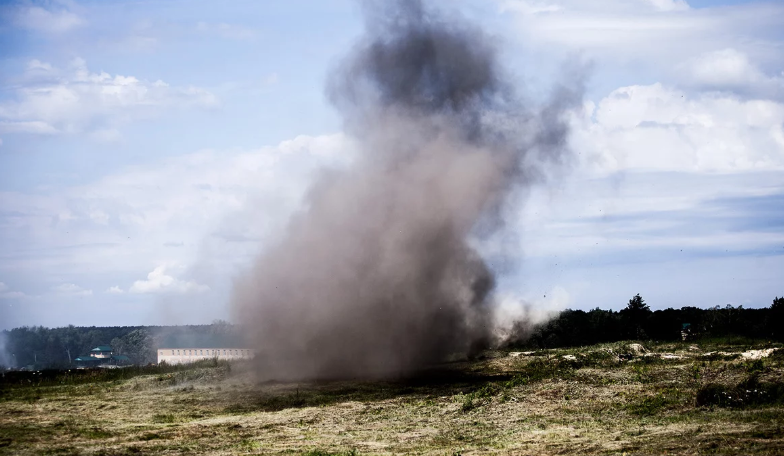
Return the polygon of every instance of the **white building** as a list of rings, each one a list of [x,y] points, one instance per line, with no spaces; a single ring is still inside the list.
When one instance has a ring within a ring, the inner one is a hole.
[[[227,347],[217,348],[195,348],[197,347],[179,348],[159,347],[157,359],[159,364],[163,362],[170,364],[191,363],[199,360],[216,358],[220,360],[231,360],[250,359],[254,357],[254,350],[246,348]]]
[[[111,346],[107,345],[101,345],[94,348],[90,351],[90,357],[103,359],[106,358],[111,358],[113,354],[113,350]]]

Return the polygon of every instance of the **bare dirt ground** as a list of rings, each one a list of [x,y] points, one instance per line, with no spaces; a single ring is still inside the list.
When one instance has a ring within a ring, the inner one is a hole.
[[[774,344],[751,346],[707,346],[698,343],[636,346],[621,343],[575,349],[528,352],[487,352],[483,360],[439,365],[412,378],[382,381],[346,381],[291,383],[257,383],[246,364],[197,365],[191,368],[105,381],[75,382],[65,377],[55,381],[16,380],[3,382],[0,397],[0,454],[108,454],[394,454],[599,454],[606,455],[689,454],[784,454],[784,352]]]

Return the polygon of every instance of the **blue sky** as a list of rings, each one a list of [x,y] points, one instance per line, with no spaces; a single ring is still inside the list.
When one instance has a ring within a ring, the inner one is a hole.
[[[166,1],[8,1],[0,5],[0,326],[164,324],[201,323],[227,317],[232,280],[258,252],[284,232],[287,218],[297,210],[313,176],[323,168],[349,166],[354,152],[351,138],[341,132],[341,121],[324,96],[324,81],[362,32],[360,13],[354,1],[224,2]],[[766,306],[784,291],[784,6],[781,2],[645,0],[464,0],[440,3],[456,9],[497,37],[511,81],[534,100],[542,97],[569,60],[582,59],[591,65],[583,108],[571,115],[573,161],[509,209],[509,227],[503,236],[476,242],[489,260],[502,258],[498,294],[507,302],[531,304],[539,308],[621,308],[637,292],[654,308],[725,305]]]

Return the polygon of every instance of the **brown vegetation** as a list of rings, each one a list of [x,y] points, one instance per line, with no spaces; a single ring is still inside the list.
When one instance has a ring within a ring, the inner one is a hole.
[[[11,454],[373,454],[406,453],[431,454],[782,454],[784,450],[784,357],[781,350],[757,360],[726,356],[704,356],[714,350],[740,353],[756,347],[690,347],[684,344],[646,347],[646,354],[636,354],[623,343],[568,350],[551,350],[512,355],[505,352],[488,352],[483,360],[437,366],[413,378],[371,382],[357,381],[257,384],[244,365],[200,363],[187,369],[140,370],[136,376],[98,376],[95,381],[75,381],[64,376],[43,381],[5,377],[0,394],[0,453]]]

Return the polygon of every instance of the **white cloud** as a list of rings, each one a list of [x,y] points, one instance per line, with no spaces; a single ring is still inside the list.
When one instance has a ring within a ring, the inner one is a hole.
[[[699,89],[728,91],[755,97],[780,99],[784,98],[784,75],[772,76],[765,75],[758,66],[751,62],[746,54],[732,48],[708,52],[686,62],[680,66],[681,77],[686,84]]]
[[[106,293],[113,294],[120,294],[124,293],[123,289],[118,286],[112,286],[106,290]]]
[[[106,143],[113,143],[118,142],[122,139],[122,135],[118,129],[112,128],[107,128],[94,131],[90,134],[91,139],[99,142]]]
[[[28,297],[22,292],[14,291],[8,291],[10,292],[6,292],[0,293],[0,299],[20,299]]]
[[[93,294],[92,290],[83,288],[75,284],[71,283],[66,283],[53,287],[53,289],[56,293],[63,295],[72,296],[89,296]]]
[[[618,261],[611,256],[617,255],[625,262],[639,261],[645,256],[684,249],[689,256],[697,251],[713,254],[729,252],[762,251],[773,245],[777,251],[784,241],[784,234],[771,229],[759,220],[768,216],[760,202],[784,193],[781,178],[784,173],[740,173],[735,175],[661,172],[627,172],[600,178],[573,178],[556,193],[543,188],[534,190],[515,229],[525,241],[522,246],[527,258],[544,259],[551,264],[574,265],[575,258],[588,257],[597,262]],[[748,202],[748,213],[741,213],[736,206],[716,203],[728,199]],[[669,260],[678,259],[669,253],[663,256]]]
[[[51,64],[45,62],[41,62],[41,61],[37,59],[33,59],[28,62],[27,67],[27,71],[32,74],[35,74],[35,72],[39,72],[45,74],[56,70]]]
[[[583,117],[575,120],[572,142],[574,147],[595,170],[605,172],[633,169],[703,172],[784,169],[784,104],[773,101],[740,99],[734,96],[711,93],[691,94],[658,84],[622,87],[614,91],[596,104],[588,103]]]
[[[0,121],[0,133],[25,133],[46,135],[59,133],[57,129],[48,123],[41,121]],[[2,116],[2,105],[0,105],[0,116]]]
[[[728,48],[723,50],[706,53],[693,60],[688,67],[694,80],[711,86],[738,85],[747,84],[754,81],[762,76],[759,70],[750,63],[746,55],[732,48]]]
[[[24,293],[16,291],[11,290],[10,287],[3,282],[0,282],[0,299],[21,299],[27,297]]]
[[[648,0],[646,1],[659,11],[684,11],[690,9],[688,4],[683,0]]]
[[[733,47],[755,61],[763,61],[780,65],[782,61],[775,37],[781,26],[781,18],[784,13],[784,4],[769,2],[753,3],[720,8],[689,8],[686,2],[675,0],[598,0],[594,1],[572,0],[497,0],[501,10],[512,14],[517,25],[515,31],[522,40],[522,44],[538,52],[546,52],[551,55],[557,48],[569,52],[580,51],[606,65],[644,67],[649,77],[652,72],[666,74],[674,63],[686,61],[700,54]]]
[[[171,268],[171,265],[164,264],[158,266],[148,274],[146,280],[136,280],[129,289],[130,293],[159,293],[163,292],[168,293],[190,293],[194,292],[199,293],[209,291],[210,287],[191,281],[186,281],[177,279],[167,273],[167,269]]]
[[[500,7],[502,11],[510,11],[520,13],[526,15],[534,15],[544,13],[551,13],[563,10],[562,6],[553,2],[547,1],[519,0],[504,0],[500,2]]]
[[[138,118],[155,117],[162,109],[197,107],[208,108],[218,105],[217,97],[205,89],[191,86],[183,87],[173,87],[162,81],[144,81],[132,76],[112,75],[105,72],[91,72],[82,59],[74,59],[67,69],[60,69],[36,60],[29,62],[25,82],[15,89],[14,99],[0,103],[0,132],[44,134],[91,132],[94,138],[103,141],[116,141],[120,135],[115,126]]]
[[[201,33],[215,35],[226,39],[243,40],[251,40],[256,38],[257,34],[255,30],[241,25],[224,23],[218,23],[198,22],[196,26],[196,30]]]
[[[47,8],[35,5],[18,5],[10,7],[10,17],[13,24],[19,27],[46,33],[61,33],[69,31],[87,23],[83,18],[65,8],[63,4],[59,2],[46,4]]]
[[[238,265],[247,262],[284,230],[289,216],[298,209],[314,173],[327,167],[340,166],[351,159],[353,145],[344,135],[337,134],[314,137],[301,136],[274,146],[251,150],[206,150],[160,160],[127,169],[80,186],[24,192],[0,192],[0,238],[5,244],[0,255],[0,275],[21,274],[28,277],[51,276],[67,271],[72,273],[67,282],[105,281],[101,291],[118,282],[117,277],[138,278],[139,271],[149,271],[151,261],[160,266],[164,261],[186,266],[187,276],[166,268],[162,274],[175,280],[174,289],[182,288],[182,280],[208,286],[215,293],[230,280]],[[156,276],[139,281],[136,291],[152,290],[165,279]],[[200,275],[193,271],[207,262],[215,268]],[[168,243],[180,248],[165,248],[166,258],[161,258],[162,246]]]

